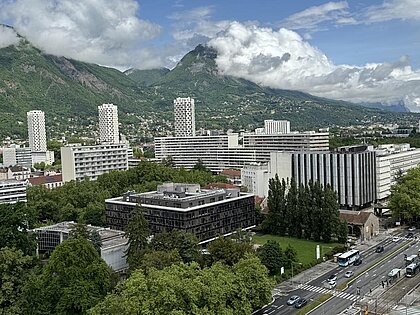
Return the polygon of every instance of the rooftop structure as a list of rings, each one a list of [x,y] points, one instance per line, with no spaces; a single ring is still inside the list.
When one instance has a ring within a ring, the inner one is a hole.
[[[128,241],[125,237],[125,232],[113,230],[112,229],[88,225],[87,228],[90,231],[97,231],[100,235],[102,244],[101,249],[101,256],[104,260],[114,271],[118,271],[126,269],[128,267],[125,256],[125,251],[127,248],[127,243]],[[59,244],[68,238],[71,230],[74,226],[76,222],[68,221],[63,222],[48,226],[38,228],[31,230],[37,234],[37,241],[38,245],[37,249],[38,253],[52,253]]]
[[[145,218],[148,220],[153,233],[160,233],[174,229],[187,231],[195,234],[201,242],[206,242],[220,235],[229,234],[240,228],[248,228],[255,225],[254,196],[250,193],[241,193],[238,187],[231,188],[203,189],[197,184],[166,183],[157,187],[156,191],[141,193],[129,192],[120,197],[106,200],[106,214],[108,226],[122,231],[127,226],[131,213],[138,204],[144,211]]]

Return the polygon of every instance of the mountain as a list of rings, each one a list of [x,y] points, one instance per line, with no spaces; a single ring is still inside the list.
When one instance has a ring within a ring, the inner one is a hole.
[[[350,103],[319,98],[302,92],[271,89],[263,87],[246,80],[219,74],[215,60],[217,55],[214,50],[200,45],[184,56],[174,69],[138,70],[132,69],[123,73],[118,70],[46,54],[34,47],[23,38],[18,45],[0,49],[0,140],[6,136],[27,137],[26,124],[26,112],[32,109],[45,110],[48,128],[48,137],[66,135],[92,136],[97,131],[97,106],[103,103],[113,103],[119,105],[119,116],[123,132],[128,135],[146,137],[156,134],[166,134],[172,130],[173,108],[172,102],[174,98],[190,96],[196,98],[197,127],[212,128],[252,129],[262,125],[264,119],[290,119],[293,129],[308,129],[318,127],[358,124],[374,121],[397,121],[406,124],[419,119],[408,113],[397,114],[376,109],[365,108]]]
[[[408,110],[404,103],[405,102],[400,101],[392,104],[384,104],[379,102],[375,103],[361,103],[360,105],[364,106],[365,107],[380,109],[395,112],[409,112],[409,108]]]
[[[141,85],[148,86],[149,86],[157,81],[163,76],[167,74],[170,70],[166,68],[162,68],[158,69],[143,70],[135,69],[130,69],[123,72],[125,73],[128,77],[136,82]]]

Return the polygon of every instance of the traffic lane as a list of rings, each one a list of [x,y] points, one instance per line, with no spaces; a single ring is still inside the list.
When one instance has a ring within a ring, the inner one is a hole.
[[[287,300],[293,295],[297,295],[307,299],[309,304],[309,299],[315,297],[317,294],[314,292],[307,291],[298,289],[292,292],[286,296],[279,297],[275,299],[275,301],[271,304],[255,313],[253,315],[279,315],[294,314],[299,310],[292,305],[287,305]]]

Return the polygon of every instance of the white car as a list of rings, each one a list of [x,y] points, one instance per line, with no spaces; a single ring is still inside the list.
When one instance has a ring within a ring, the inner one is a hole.
[[[296,302],[297,301],[301,298],[300,297],[296,295],[294,295],[290,297],[287,302],[287,305],[294,305]]]
[[[417,228],[413,226],[408,229],[410,231],[415,231],[416,229]]]
[[[392,240],[394,241],[392,242],[397,242],[401,239],[399,237],[395,236],[394,236]]]
[[[336,286],[336,281],[332,280],[327,280],[326,284],[325,285],[326,288],[331,289],[335,288]]]
[[[354,272],[352,271],[347,271],[344,275],[344,277],[349,278],[353,276],[354,274]]]

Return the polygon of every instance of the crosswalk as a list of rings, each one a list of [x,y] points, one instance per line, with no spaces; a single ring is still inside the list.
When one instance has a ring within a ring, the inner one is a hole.
[[[331,294],[335,297],[346,299],[352,301],[356,301],[358,298],[358,296],[349,293],[333,290],[320,287],[307,284],[301,284],[300,286],[299,284],[299,289],[310,291],[323,294]]]

